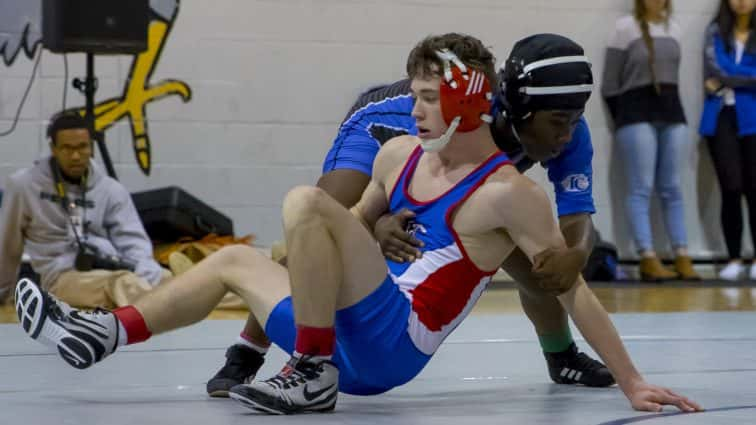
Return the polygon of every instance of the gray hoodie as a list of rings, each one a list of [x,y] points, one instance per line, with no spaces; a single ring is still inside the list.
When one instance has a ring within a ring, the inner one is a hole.
[[[57,195],[48,157],[37,161],[32,167],[20,170],[7,178],[0,210],[0,300],[4,299],[13,290],[22,253],[26,252],[31,257],[33,269],[41,275],[43,288],[49,288],[61,273],[73,269],[77,246],[70,218],[64,210]],[[97,163],[90,161],[87,189],[83,198],[81,186],[65,182],[67,197],[77,203],[72,215],[81,237],[81,221],[89,222],[86,240],[99,248],[102,253],[124,257],[137,264],[136,273],[154,286],[158,284],[162,276],[162,269],[153,257],[152,245],[140,220],[129,193],[120,183],[106,175]]]

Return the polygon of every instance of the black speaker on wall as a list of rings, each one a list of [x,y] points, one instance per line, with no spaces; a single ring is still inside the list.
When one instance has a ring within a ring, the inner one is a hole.
[[[135,54],[147,50],[148,0],[42,0],[42,42],[47,49],[55,53],[85,52],[99,54]]]

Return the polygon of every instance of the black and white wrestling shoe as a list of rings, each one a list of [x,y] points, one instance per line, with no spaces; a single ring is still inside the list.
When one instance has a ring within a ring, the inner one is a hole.
[[[61,357],[72,366],[79,369],[85,369],[100,361],[116,350],[119,328],[115,315],[107,311],[99,309],[91,312],[77,310],[44,291],[28,277],[23,277],[17,282],[15,294],[16,312],[22,327],[29,336],[47,346],[56,348]]]
[[[305,356],[301,358],[292,357],[285,367],[276,376],[264,381],[254,381],[249,384],[235,385],[229,392],[230,398],[238,401],[247,407],[272,414],[290,414],[310,412],[329,412],[335,408],[338,392],[338,368],[329,360],[312,361],[309,357]]]
[[[602,363],[579,351],[574,341],[564,352],[558,353],[544,353],[546,358],[550,377],[556,384],[579,384],[591,387],[607,387],[615,384],[615,381],[609,369]]]
[[[264,356],[251,348],[238,344],[234,344],[227,349],[226,354],[226,362],[222,368],[208,381],[206,386],[207,392],[211,397],[229,397],[229,390],[236,385],[251,383],[256,374],[264,362]]]

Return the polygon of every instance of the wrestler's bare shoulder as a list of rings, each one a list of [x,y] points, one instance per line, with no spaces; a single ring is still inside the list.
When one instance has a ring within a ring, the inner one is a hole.
[[[475,201],[490,203],[491,205],[506,206],[523,206],[530,202],[540,203],[545,198],[545,192],[532,180],[518,171],[514,166],[508,165],[499,168],[487,178],[485,182],[476,192]]]
[[[420,142],[419,137],[408,135],[402,135],[391,139],[384,143],[379,152],[379,156],[394,156],[406,158]]]
[[[374,165],[374,176],[377,172],[379,176],[384,176],[390,173],[391,171],[405,163],[413,150],[419,144],[420,139],[414,136],[406,135],[393,138],[387,141],[380,149],[376,157]]]

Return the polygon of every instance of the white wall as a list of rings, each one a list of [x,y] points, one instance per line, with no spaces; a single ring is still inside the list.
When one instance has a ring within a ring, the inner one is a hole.
[[[193,89],[193,99],[187,104],[172,96],[150,104],[147,109],[153,146],[153,169],[150,177],[143,176],[133,157],[129,127],[122,121],[107,133],[108,145],[122,182],[132,191],[177,184],[232,217],[238,234],[255,233],[263,246],[281,237],[279,213],[282,197],[292,185],[314,183],[320,172],[320,165],[341,120],[358,93],[373,84],[402,78],[406,56],[413,44],[427,34],[453,31],[473,33],[490,45],[501,60],[515,40],[536,32],[561,32],[582,44],[593,61],[596,78],[600,82],[604,48],[615,19],[630,10],[631,0],[213,0],[185,0],[152,81],[168,78],[183,80]],[[691,251],[699,257],[724,254],[718,223],[719,197],[709,157],[695,134],[701,107],[701,51],[703,31],[715,8],[716,0],[677,0],[674,7],[684,35],[681,87],[685,109],[691,126],[690,150],[681,161]],[[16,133],[0,139],[0,173],[2,177],[47,152],[42,130],[46,119],[60,108],[63,79],[62,57],[46,52]],[[634,256],[622,205],[622,180],[600,97],[596,91],[586,110],[594,141],[595,196],[598,212],[593,218],[605,238],[618,243],[624,257]],[[31,70],[32,61],[22,56],[9,68],[0,64],[0,132],[9,126]],[[97,72],[101,80],[98,100],[119,95],[131,64],[130,56],[97,58]],[[82,55],[69,55],[70,69],[75,76],[84,74]],[[69,90],[69,106],[83,104],[83,96]],[[528,175],[545,184],[544,172],[535,169]],[[661,236],[664,228],[654,225]]]

